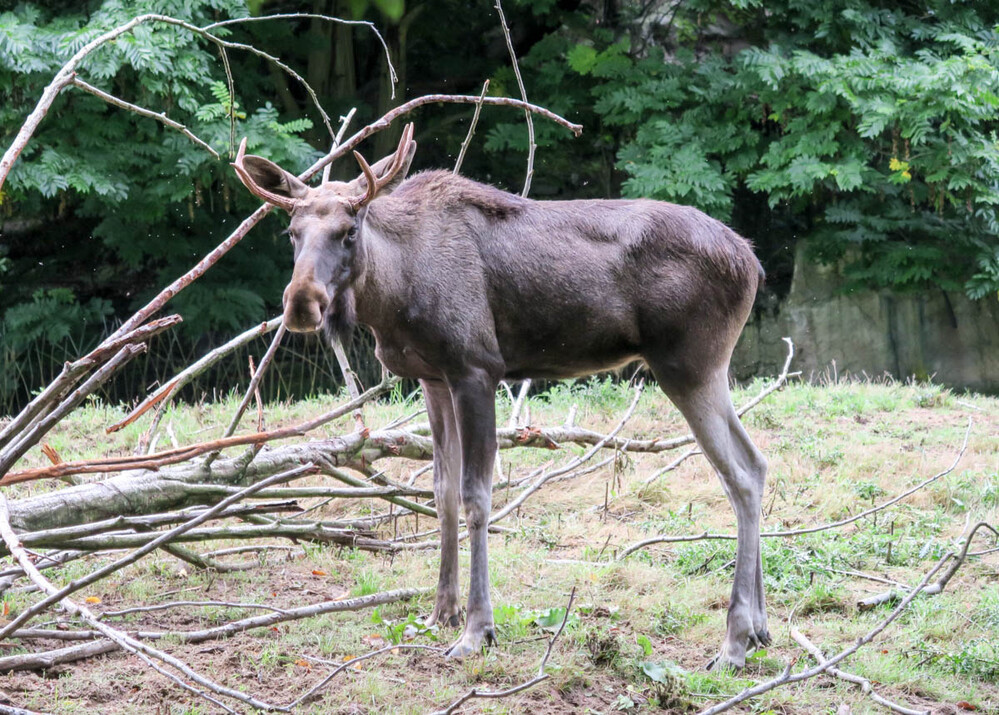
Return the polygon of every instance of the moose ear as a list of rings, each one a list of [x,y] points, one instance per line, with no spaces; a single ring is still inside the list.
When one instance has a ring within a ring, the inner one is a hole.
[[[378,192],[379,197],[391,193],[405,179],[415,154],[417,146],[416,142],[410,141],[404,151],[406,152],[400,169]],[[382,177],[390,168],[394,161],[396,153],[392,153],[377,162],[371,167],[373,175],[378,178]],[[349,184],[354,194],[361,195],[367,190],[367,181],[363,173]]]
[[[308,190],[308,186],[294,175],[265,158],[254,155],[245,155],[243,166],[251,181],[261,188],[273,194],[295,200],[304,197]],[[251,191],[255,188],[244,182]]]
[[[296,177],[270,161],[258,156],[245,154],[247,140],[244,138],[241,143],[235,160],[232,164],[240,180],[252,194],[265,201],[289,211],[293,210],[297,201],[307,194],[309,187]]]

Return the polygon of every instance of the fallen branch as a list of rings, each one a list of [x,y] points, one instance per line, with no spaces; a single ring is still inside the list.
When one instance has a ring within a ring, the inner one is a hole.
[[[793,537],[815,533],[842,527],[883,510],[895,504],[949,474],[954,470],[966,452],[973,422],[969,419],[962,444],[954,460],[948,467],[889,500],[850,517],[821,525],[786,531],[761,532],[761,538],[778,538]],[[629,546],[618,555],[617,560],[621,560],[638,551],[651,545],[662,543],[674,543],[704,540],[736,540],[737,536],[733,534],[710,533],[706,531],[698,534],[676,536],[660,535],[637,542]]]
[[[58,376],[34,399],[0,431],[0,449],[8,444],[12,439],[31,427],[36,419],[45,414],[88,372],[101,364],[127,345],[143,342],[163,331],[181,322],[180,315],[171,315],[148,323],[123,334],[115,340],[109,341],[74,362],[67,362]]]
[[[942,592],[946,586],[966,560],[969,554],[969,547],[979,529],[984,529],[991,531],[994,535],[999,536],[999,531],[987,522],[978,522],[970,531],[961,550],[951,565],[936,582],[923,589],[924,595],[937,595]],[[904,588],[885,592],[860,600],[857,605],[860,611],[869,610],[886,603],[896,602],[902,598],[909,589]]]
[[[299,424],[267,432],[224,438],[145,455],[131,455],[65,462],[45,467],[25,470],[8,474],[0,479],[0,486],[48,478],[61,478],[69,475],[115,471],[154,469],[191,460],[197,456],[231,447],[262,443],[300,436],[348,413],[360,405],[390,389],[397,379],[389,379],[370,389],[354,400],[349,401],[320,416]]]
[[[950,552],[943,556],[927,574],[918,586],[883,620],[861,637],[851,646],[816,666],[801,672],[792,674],[791,671],[794,661],[788,664],[780,676],[747,689],[723,702],[700,711],[698,715],[715,715],[728,710],[740,703],[786,684],[803,681],[823,673],[855,653],[862,647],[874,639],[904,611],[915,596],[922,591],[933,577],[954,554]]]
[[[520,94],[523,101],[527,103],[527,95],[509,30],[500,0],[496,0],[495,5],[500,21],[501,26]],[[534,159],[536,147],[533,119],[529,111],[525,111],[528,134],[528,153],[527,168],[523,190],[521,195],[526,198],[530,191],[534,170]]]
[[[395,653],[402,650],[420,650],[429,651],[440,654],[444,654],[445,648],[413,644],[393,644],[362,655],[347,659],[337,665],[335,669],[322,680],[296,699],[283,708],[288,711],[292,711],[298,706],[312,701],[317,693],[326,686],[340,673],[349,668],[353,668],[357,663],[388,653]],[[314,662],[330,663],[320,659],[308,658]]]
[[[341,600],[332,600],[240,619],[218,626],[195,631],[134,631],[133,636],[139,640],[159,640],[166,639],[175,642],[194,644],[231,637],[235,634],[261,628],[269,628],[279,624],[327,614],[361,610],[394,602],[410,599],[425,593],[427,589],[405,588]],[[58,659],[58,663],[66,663],[103,653],[119,650],[118,643],[100,643],[106,649],[97,649],[91,642],[81,646],[75,646],[43,654],[26,654],[33,658],[21,660],[21,656],[0,657],[0,673],[16,670],[39,669],[41,663]],[[71,638],[82,639],[101,638],[101,632],[95,629],[86,631],[67,631],[62,633],[72,633]]]
[[[930,715],[930,710],[915,710],[886,699],[874,691],[872,683],[869,679],[830,666],[826,672],[831,675],[840,679],[860,686],[863,692],[875,702],[903,715]],[[791,637],[815,659],[820,665],[826,662],[826,658],[819,648],[812,643],[798,628],[791,627]]]
[[[481,111],[482,105],[482,100],[485,96],[491,80],[486,79],[480,94],[480,99],[476,104],[466,137],[462,144],[454,167],[452,173],[456,175],[460,173],[460,169],[476,128]]]
[[[430,715],[450,715],[466,702],[475,698],[496,699],[504,698],[531,688],[549,678],[545,668],[555,643],[562,633],[567,623],[570,614],[576,591],[575,586],[571,591],[561,624],[550,640],[546,651],[539,664],[537,675],[529,680],[508,689],[500,691],[480,690],[473,688],[456,700],[443,710],[436,711]]]
[[[124,557],[102,567],[84,577],[75,580],[24,611],[0,629],[0,640],[4,639],[32,618],[72,593],[93,583],[137,561],[157,548],[179,537],[212,518],[218,513],[256,491],[265,487],[294,477],[315,470],[313,465],[307,464],[270,477],[248,487],[241,492],[221,501],[215,506],[169,531],[160,534],[143,546]],[[3,500],[4,520],[9,521],[5,497]]]
[[[174,130],[178,131],[194,143],[209,152],[216,160],[220,159],[219,153],[206,142],[198,137],[184,125],[168,117],[162,112],[158,113],[143,107],[128,102],[105,92],[75,76],[71,79],[71,84],[112,105],[155,120]]]
[[[5,474],[21,456],[37,443],[48,431],[81,403],[87,396],[95,391],[109,379],[114,372],[126,364],[133,358],[146,350],[146,344],[137,344],[123,346],[109,361],[102,366],[79,387],[74,390],[49,412],[24,428],[24,432],[14,438],[0,453],[0,475]],[[0,479],[0,486],[5,482]]]
[[[9,550],[34,583],[52,599],[58,602],[71,614],[81,618],[121,648],[138,656],[150,666],[185,689],[221,707],[228,712],[235,712],[220,701],[153,662],[159,661],[169,666],[204,688],[218,694],[233,698],[259,709],[271,709],[270,705],[244,693],[221,686],[202,676],[178,659],[160,650],[142,643],[125,633],[103,623],[85,606],[76,603],[47,580],[34,566],[29,555],[19,543],[10,525],[8,517],[6,498],[0,495],[0,533]]]
[[[113,433],[131,424],[154,405],[160,405],[157,411],[158,416],[164,409],[175,394],[198,375],[203,373],[227,355],[253,340],[274,330],[281,324],[282,318],[279,316],[244,332],[222,345],[212,350],[180,372],[147,397],[123,419],[106,429],[106,433]],[[159,420],[154,418],[155,423]]]
[[[191,529],[171,539],[171,543],[190,543],[223,540],[238,540],[262,538],[284,538],[296,541],[310,541],[320,543],[330,543],[361,550],[380,552],[391,552],[397,550],[390,542],[374,539],[354,530],[328,526],[319,521],[301,524],[292,522],[279,522],[270,524],[253,524]],[[151,533],[133,533],[103,534],[59,541],[50,545],[62,548],[91,552],[145,547],[162,536],[159,532]]]

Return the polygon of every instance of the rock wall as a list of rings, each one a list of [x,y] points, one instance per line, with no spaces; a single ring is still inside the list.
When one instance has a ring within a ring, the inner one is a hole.
[[[732,361],[732,373],[738,380],[779,372],[787,352],[781,337],[790,336],[795,343],[796,355],[792,369],[801,370],[805,378],[815,379],[833,372],[855,375],[930,378],[937,384],[999,394],[999,301],[993,296],[974,302],[962,294],[933,290],[912,295],[885,291],[846,291],[838,267],[817,265],[804,259],[804,248],[799,243],[791,290],[786,300],[775,306],[757,308],[745,329]]]

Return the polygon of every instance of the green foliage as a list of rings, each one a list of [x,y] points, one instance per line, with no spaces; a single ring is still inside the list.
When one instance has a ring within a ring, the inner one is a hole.
[[[769,207],[799,217],[819,248],[817,259],[848,261],[848,273],[857,284],[900,289],[963,288],[974,298],[999,291],[999,216],[999,144],[996,137],[999,96],[999,34],[995,9],[938,1],[886,8],[871,2],[782,2],[766,4],[702,0],[677,6],[670,37],[659,46],[634,49],[621,42],[586,41],[566,50],[565,63],[578,74],[597,80],[591,91],[596,114],[622,139],[617,166],[627,172],[624,193],[693,204],[723,220],[738,218],[737,205],[749,192],[764,197]]]
[[[63,91],[12,169],[0,205],[0,224],[13,219],[30,228],[5,235],[0,264],[0,306],[7,360],[14,365],[43,348],[54,358],[92,346],[105,331],[105,317],[130,313],[210,250],[257,202],[240,188],[228,165],[233,140],[246,135],[250,151],[269,156],[292,169],[304,168],[319,154],[298,135],[312,127],[309,118],[283,119],[266,97],[233,97],[214,47],[186,29],[149,23],[96,50],[83,61],[78,76],[109,93],[178,120],[223,155],[219,160],[175,131],[155,121],[112,106],[71,86]],[[7,146],[56,70],[87,41],[145,11],[167,14],[198,25],[247,14],[239,0],[103,0],[56,12],[41,4],[23,3],[0,15],[0,144]],[[238,251],[181,294],[167,308],[182,314],[189,342],[244,328],[273,314],[280,303],[283,275],[273,267],[290,263],[286,242],[257,233],[244,240],[248,250]]]

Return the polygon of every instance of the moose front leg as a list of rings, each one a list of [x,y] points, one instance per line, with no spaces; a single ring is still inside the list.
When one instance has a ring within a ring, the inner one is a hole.
[[[465,629],[461,637],[448,651],[448,657],[458,658],[481,651],[482,647],[495,642],[492,606],[490,600],[487,543],[488,522],[491,514],[491,478],[496,449],[495,412],[495,390],[498,383],[486,370],[473,369],[450,384],[461,447],[461,498],[464,508],[470,543],[470,581]]]
[[[459,588],[458,535],[461,460],[460,441],[455,420],[451,394],[446,384],[438,381],[421,380],[433,440],[433,459],[434,493],[441,534],[441,555],[439,578],[434,609],[426,625],[457,626],[460,621]]]

